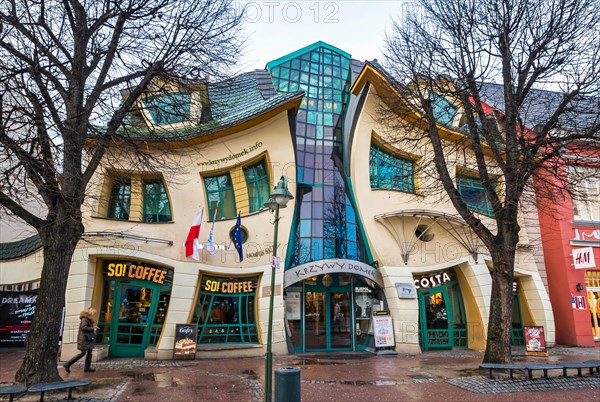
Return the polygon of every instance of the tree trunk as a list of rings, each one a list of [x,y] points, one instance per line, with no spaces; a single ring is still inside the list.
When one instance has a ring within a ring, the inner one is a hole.
[[[512,363],[511,350],[512,324],[512,312],[514,268],[514,259],[515,253],[508,251],[503,247],[497,247],[501,250],[490,250],[493,259],[491,302],[490,312],[488,324],[487,343],[484,358],[484,363]]]
[[[66,286],[73,253],[81,234],[82,227],[80,222],[72,218],[80,214],[76,213],[67,219],[55,219],[54,222],[61,222],[49,226],[49,230],[45,233],[40,233],[44,247],[43,252],[44,259],[40,287],[36,305],[36,310],[29,335],[25,343],[25,356],[22,364],[15,376],[15,380],[28,386],[37,383],[57,381],[61,380],[57,368],[59,344],[59,336],[62,324],[61,319],[65,301]]]

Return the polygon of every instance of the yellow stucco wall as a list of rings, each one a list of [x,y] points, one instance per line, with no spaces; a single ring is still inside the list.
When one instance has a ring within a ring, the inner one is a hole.
[[[448,226],[461,233],[445,230],[435,223],[430,229],[434,236],[433,240],[425,242],[416,239],[413,233],[417,224],[428,224],[432,221],[426,215],[447,214],[459,216],[436,179],[437,174],[431,161],[432,151],[426,141],[405,141],[406,131],[401,127],[391,131],[381,125],[376,116],[381,116],[382,103],[371,86],[361,113],[356,123],[352,145],[350,166],[357,205],[374,259],[379,262],[386,284],[385,291],[396,326],[397,347],[408,352],[418,347],[418,342],[407,328],[418,323],[418,305],[416,301],[399,299],[394,286],[394,282],[410,282],[414,274],[433,272],[454,266],[462,293],[469,324],[469,348],[480,350],[484,349],[490,305],[491,282],[490,267],[484,260],[490,260],[484,247],[475,235],[457,221]],[[371,189],[369,173],[369,151],[372,143],[383,145],[387,149],[416,161],[416,194],[398,191]],[[549,303],[545,306],[541,301],[548,297],[538,273],[538,268],[533,257],[526,231],[520,231],[520,246],[517,252],[516,266],[524,284],[524,298],[528,313],[524,317],[546,327],[546,338],[549,345],[554,344],[554,324]],[[473,158],[467,151],[448,160],[450,172],[464,172],[464,166],[472,163]],[[478,254],[472,254],[456,237],[479,245]],[[478,215],[488,227],[495,227],[494,218]],[[402,255],[405,250],[409,250],[407,263],[405,265]]]

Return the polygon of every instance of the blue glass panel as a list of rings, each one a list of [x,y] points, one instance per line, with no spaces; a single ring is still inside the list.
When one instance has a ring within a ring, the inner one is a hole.
[[[313,219],[312,224],[312,229],[311,236],[314,237],[323,237],[323,221],[318,219]]]
[[[359,258],[358,251],[357,243],[355,242],[349,242],[348,245],[348,251],[347,258],[352,259],[357,259]]]
[[[325,247],[324,248],[324,258],[327,259],[335,258],[336,257],[335,252],[335,240],[331,239],[325,239],[324,242]]]
[[[311,168],[305,167],[303,177],[303,181],[306,183],[313,183],[314,177],[314,170]]]
[[[323,239],[319,238],[313,238],[312,241],[312,250],[311,248],[312,254],[312,260],[314,261],[319,260],[323,258]]]
[[[347,236],[348,240],[352,241],[356,241],[357,240],[356,231],[356,225],[351,223],[347,223],[347,229],[346,227],[347,232]]]
[[[303,219],[300,223],[300,236],[303,237],[310,237],[311,235],[311,220],[307,220]]]
[[[344,176],[340,174],[341,166],[333,166],[339,162],[331,159],[332,153],[339,152],[342,156],[344,102],[348,102],[351,76],[349,59],[326,47],[316,47],[278,66],[290,68],[289,77],[292,82],[286,83],[289,92],[298,84],[298,89],[305,91],[305,96],[296,117],[296,142],[298,181],[304,185],[313,184],[325,186],[313,186],[312,191],[298,197],[296,223],[293,232],[299,236],[297,240],[292,237],[291,242],[289,263],[293,265],[321,258],[344,258],[349,255],[362,261],[366,259],[364,244],[357,227],[358,219],[349,200]],[[278,83],[279,91],[286,86],[281,79]],[[312,220],[308,234],[309,226],[302,221]],[[327,200],[328,204],[323,204],[321,200]],[[298,73],[295,68],[303,71]],[[310,244],[306,244],[310,237]],[[334,194],[334,185],[337,190]]]

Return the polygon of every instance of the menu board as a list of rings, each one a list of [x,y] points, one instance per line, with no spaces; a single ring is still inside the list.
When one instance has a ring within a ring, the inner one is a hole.
[[[37,297],[37,293],[7,292],[0,292],[0,346],[22,346],[30,331],[32,319],[34,318]]]
[[[372,321],[373,323],[374,333],[375,347],[384,347],[395,346],[394,333],[393,329],[392,318],[388,311],[377,311],[373,313]]]
[[[196,350],[197,346],[197,326],[194,324],[176,324],[175,336],[174,343],[174,357],[180,357],[187,358],[188,356],[195,359]]]
[[[288,292],[285,300],[286,312],[286,318],[289,320],[301,320],[301,301],[299,292]]]
[[[545,339],[544,330],[544,326],[525,326],[524,329],[525,342],[526,348],[526,352],[530,354],[543,354],[547,353]]]

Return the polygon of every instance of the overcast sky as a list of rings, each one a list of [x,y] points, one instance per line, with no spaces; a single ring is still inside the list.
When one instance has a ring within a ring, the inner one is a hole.
[[[264,68],[266,63],[320,40],[347,52],[354,58],[361,60],[382,59],[381,53],[385,28],[389,26],[391,19],[414,5],[412,1],[394,0],[348,0],[326,1],[305,0],[287,1],[257,1],[235,0],[239,5],[247,7],[244,26],[248,37],[245,53],[241,61],[240,71]]]

